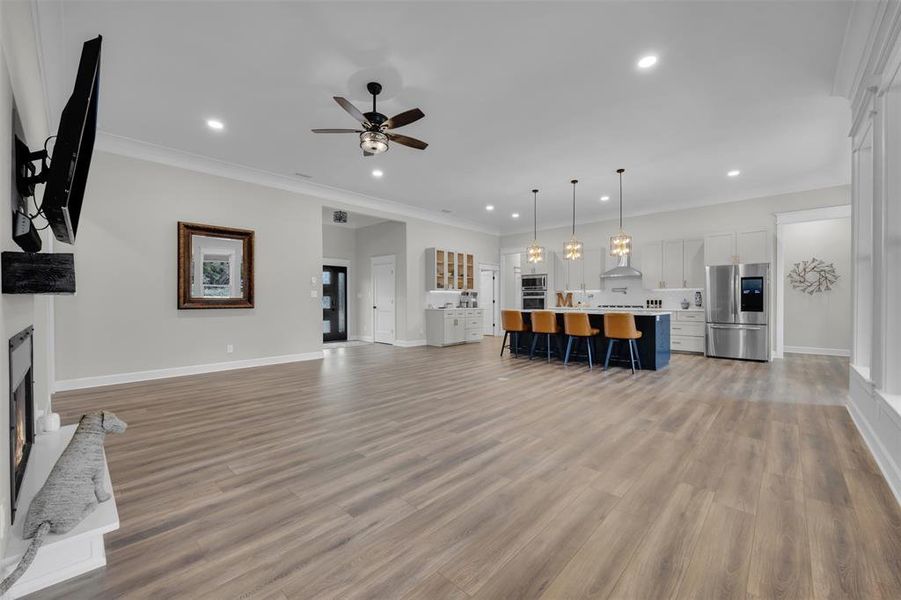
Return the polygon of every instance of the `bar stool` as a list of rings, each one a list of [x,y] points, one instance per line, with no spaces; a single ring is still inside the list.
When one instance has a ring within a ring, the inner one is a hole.
[[[559,328],[557,322],[556,314],[551,311],[533,311],[531,314],[531,321],[532,341],[530,351],[530,360],[533,358],[540,335],[546,336],[546,346],[547,362],[550,362],[551,354],[551,336],[556,337],[559,332]]]
[[[593,338],[600,333],[600,329],[592,328],[590,324],[588,314],[580,312],[566,312],[564,315],[564,332],[568,336],[567,345],[564,361],[564,364],[568,364],[573,342],[573,340],[586,340],[589,368],[593,368],[593,356],[592,352]]]
[[[639,369],[641,369],[640,359],[638,355],[637,340],[642,337],[642,332],[638,331],[636,327],[634,315],[630,313],[606,313],[604,316],[604,322],[605,336],[609,339],[605,362],[604,369],[607,370],[614,342],[627,341],[629,345],[630,363],[633,375],[635,372],[635,365],[637,364]]]
[[[530,327],[524,323],[522,312],[515,310],[501,310],[502,322],[502,326],[505,331],[500,355],[503,356],[504,349],[507,345],[508,334],[510,334],[510,343],[509,347],[514,356],[518,356],[519,336],[520,333],[527,333]]]

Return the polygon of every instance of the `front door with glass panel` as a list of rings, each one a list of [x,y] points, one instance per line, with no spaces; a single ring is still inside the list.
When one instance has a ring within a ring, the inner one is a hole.
[[[322,281],[322,314],[323,341],[327,342],[334,341],[347,341],[347,268],[340,266],[323,266]]]

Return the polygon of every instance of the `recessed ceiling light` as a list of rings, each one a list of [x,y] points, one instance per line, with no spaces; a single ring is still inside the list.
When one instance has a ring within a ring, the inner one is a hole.
[[[513,219],[518,219],[520,216],[520,214],[515,212],[511,215]]]
[[[489,211],[493,211],[495,207],[492,205],[486,205],[485,210]]]
[[[657,56],[653,55],[648,55],[643,57],[638,61],[637,66],[642,69],[646,69],[651,67],[655,65],[658,60]]]
[[[600,197],[600,201],[603,202],[609,201],[610,197],[607,195],[605,195]]]
[[[374,169],[371,173],[373,177],[377,178],[381,178],[383,175],[383,171],[379,169]]]
[[[209,119],[205,122],[209,128],[218,131],[224,130],[224,123],[217,119]]]
[[[740,175],[742,171],[735,169],[727,172],[727,176],[730,177],[736,177]]]

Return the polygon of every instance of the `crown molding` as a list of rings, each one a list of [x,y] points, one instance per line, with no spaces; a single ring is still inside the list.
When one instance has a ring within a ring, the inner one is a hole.
[[[397,202],[308,181],[302,181],[283,175],[211,158],[98,130],[95,148],[100,151],[243,182],[315,197],[324,205],[336,208],[355,208],[374,216],[403,221],[415,219],[493,235],[500,235],[499,230],[461,219],[457,219],[432,211]]]

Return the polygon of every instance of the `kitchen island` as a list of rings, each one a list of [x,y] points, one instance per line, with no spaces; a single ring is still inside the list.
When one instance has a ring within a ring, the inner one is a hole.
[[[604,313],[625,312],[634,314],[637,329],[642,333],[642,337],[636,341],[642,370],[658,370],[667,366],[670,359],[670,332],[671,312],[663,310],[643,309],[620,310],[584,307],[580,308],[557,307],[545,309],[556,313],[559,332],[556,348],[565,348],[566,340],[564,329],[563,315],[567,312],[580,312],[588,314],[591,326],[600,330],[600,334],[595,339],[596,344],[595,363],[602,365],[606,354],[608,340],[604,332],[603,317]],[[629,352],[627,342],[615,343],[610,364],[629,364]],[[518,353],[528,355],[532,335],[520,335]],[[531,326],[530,310],[522,310],[525,322]],[[544,348],[544,340],[539,340],[539,348]]]

